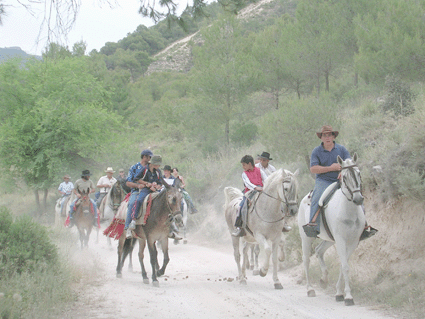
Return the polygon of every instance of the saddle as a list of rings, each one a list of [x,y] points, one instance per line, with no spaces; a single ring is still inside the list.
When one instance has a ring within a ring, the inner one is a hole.
[[[140,210],[136,219],[136,225],[145,225],[148,217],[149,217],[150,213],[150,208],[152,204],[152,201],[162,192],[153,192],[148,195],[144,200],[143,204],[140,209]]]

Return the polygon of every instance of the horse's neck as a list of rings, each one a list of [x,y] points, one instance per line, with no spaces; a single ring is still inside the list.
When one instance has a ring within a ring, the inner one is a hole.
[[[336,205],[339,209],[339,214],[343,214],[346,217],[352,219],[356,219],[358,215],[362,210],[361,206],[354,204],[353,201],[349,201],[344,194],[343,194],[341,189],[338,189],[335,194],[332,200],[336,201]]]
[[[263,194],[260,194],[256,203],[257,208],[263,210],[269,214],[280,214],[281,200],[278,193],[277,188],[272,188],[268,188],[263,190]]]

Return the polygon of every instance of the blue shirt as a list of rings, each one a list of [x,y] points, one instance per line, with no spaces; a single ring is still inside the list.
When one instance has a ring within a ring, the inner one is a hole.
[[[323,148],[323,143],[314,149],[312,153],[310,163],[310,167],[318,165],[326,167],[330,166],[335,163],[337,163],[337,157],[338,155],[344,160],[351,158],[350,154],[345,147],[341,145],[334,142],[334,146],[330,152]],[[325,181],[334,182],[338,180],[339,171],[336,171],[329,172],[320,174],[316,174],[316,179],[320,179]]]
[[[135,164],[129,169],[129,172],[126,181],[136,183],[136,177],[145,167],[140,162]],[[131,192],[135,191],[139,191],[139,189],[137,188],[133,188],[132,187]]]

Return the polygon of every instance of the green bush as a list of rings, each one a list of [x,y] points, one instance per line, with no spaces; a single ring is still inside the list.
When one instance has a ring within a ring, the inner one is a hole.
[[[251,122],[247,122],[249,123],[236,123],[233,128],[233,132],[232,132],[230,137],[233,144],[237,146],[248,146],[252,144],[255,140],[258,135],[258,129],[257,125]]]
[[[2,262],[0,266],[0,276],[10,275],[15,272],[20,274],[26,271],[31,272],[35,270],[41,270],[49,268],[58,264],[58,257],[57,248],[51,242],[49,238],[45,227],[35,222],[28,216],[19,217],[14,222],[11,214],[7,208],[2,207],[0,210],[0,258]]]
[[[416,94],[411,90],[410,86],[402,81],[398,78],[394,76],[387,76],[386,79],[385,86],[386,92],[385,96],[385,100],[383,104],[383,108],[384,112],[391,112],[395,115],[407,116],[408,115],[414,113],[415,109],[414,110],[413,102],[416,98]]]

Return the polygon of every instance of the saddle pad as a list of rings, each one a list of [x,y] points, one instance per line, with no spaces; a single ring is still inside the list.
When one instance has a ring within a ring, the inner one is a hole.
[[[143,205],[142,205],[137,218],[136,221],[136,225],[143,225],[145,224],[144,219],[145,221],[145,216],[147,211],[147,207],[149,199],[151,198],[152,202],[161,192],[152,192],[154,193],[150,193],[144,200]]]
[[[325,190],[321,196],[319,202],[319,206],[323,207],[323,205],[325,205],[329,202],[330,198],[328,200],[327,198],[330,194],[332,198],[332,194],[333,196],[332,192],[334,192],[334,189],[336,185],[338,182],[333,182],[335,183],[330,184]]]

